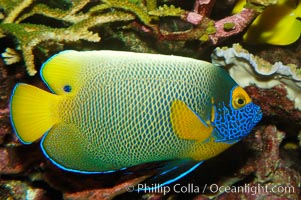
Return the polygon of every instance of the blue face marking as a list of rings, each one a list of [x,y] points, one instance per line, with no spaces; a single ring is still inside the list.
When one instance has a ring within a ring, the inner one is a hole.
[[[260,107],[252,103],[248,103],[243,107],[239,109],[234,109],[231,105],[229,109],[223,104],[215,109],[217,114],[214,120],[213,124],[215,127],[217,134],[214,136],[217,142],[226,142],[233,143],[241,139],[250,133],[254,126],[260,121],[262,117],[262,113]]]
[[[72,89],[70,85],[65,85],[63,88],[64,91],[69,93],[69,91],[70,93]]]

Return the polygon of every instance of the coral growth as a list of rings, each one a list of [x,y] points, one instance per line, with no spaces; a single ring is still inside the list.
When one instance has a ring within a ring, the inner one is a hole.
[[[247,26],[259,13],[253,8],[244,9],[242,12],[230,17],[215,21],[210,18],[211,11],[215,1],[210,1],[206,2],[200,1],[195,2],[193,11],[187,11],[180,7],[175,6],[171,4],[158,4],[156,0],[137,1],[111,0],[94,1],[90,0],[73,0],[75,1],[64,0],[65,6],[55,6],[50,3],[44,3],[34,0],[19,0],[13,1],[5,0],[1,0],[0,5],[3,10],[2,16],[3,18],[0,27],[0,37],[13,37],[15,44],[13,51],[10,46],[2,55],[7,65],[20,61],[23,57],[29,75],[35,75],[37,71],[35,67],[35,61],[36,49],[43,55],[42,60],[56,52],[65,49],[64,45],[70,45],[77,49],[78,42],[82,40],[94,43],[99,43],[103,34],[100,27],[104,27],[115,22],[125,22],[119,27],[119,31],[128,29],[137,30],[141,33],[146,33],[156,40],[183,41],[183,43],[196,40],[201,44],[205,42],[216,44],[221,41],[244,30]],[[101,48],[97,46],[91,47],[89,45],[81,48]],[[123,41],[124,37],[119,39]]]
[[[119,195],[126,192],[132,192],[133,188],[133,186],[137,184],[145,179],[145,177],[141,177],[139,178],[133,179],[115,186],[112,188],[97,189],[91,190],[87,190],[79,192],[67,193],[64,194],[64,199],[74,200],[81,199],[93,199],[104,200],[108,200],[112,199],[118,195]]]
[[[216,200],[233,199],[299,199],[300,190],[299,186],[301,183],[301,177],[297,170],[289,168],[290,167],[281,157],[279,151],[280,145],[286,134],[280,131],[274,126],[270,125],[271,126],[263,127],[254,134],[249,136],[245,141],[249,148],[253,150],[253,155],[241,169],[236,173],[234,177],[230,177],[224,181],[226,182],[232,179],[232,183],[237,189],[241,184],[243,186],[240,191],[234,192],[223,192],[218,194]],[[202,199],[206,195],[201,195],[195,199]]]
[[[249,53],[248,51],[244,49],[238,44],[233,44],[232,48],[225,47],[223,48],[216,48],[212,55],[212,61],[214,64],[224,66],[229,69],[229,73],[234,79],[239,84],[244,87],[253,84],[257,85],[260,88],[272,88],[276,86],[282,85],[287,91],[289,99],[294,102],[294,106],[300,110],[301,110],[301,79],[300,72],[301,74],[301,69],[294,64],[288,64],[284,65],[281,61],[279,61],[273,64],[259,57]]]
[[[80,40],[86,40],[92,42],[99,42],[100,38],[97,33],[90,31],[91,28],[109,22],[130,20],[133,19],[132,15],[120,12],[101,15],[93,15],[94,12],[81,13],[80,11],[91,1],[86,0],[84,1],[74,1],[72,6],[67,10],[63,10],[55,8],[51,8],[44,4],[37,4],[34,0],[20,1],[8,1],[2,0],[0,4],[4,9],[6,17],[5,17],[0,25],[1,36],[8,35],[14,36],[17,41],[16,49],[22,51],[22,56],[26,64],[29,75],[33,75],[37,72],[35,68],[33,51],[39,44],[44,43],[44,45],[51,45],[52,42],[60,43],[76,42]],[[40,24],[24,23],[21,22],[37,14],[46,16],[50,18],[54,18],[58,20],[62,20],[65,24],[69,23],[70,25],[66,27],[53,27]],[[22,11],[29,7],[33,8],[29,12],[22,15]],[[50,50],[45,47],[39,46],[44,51]],[[6,54],[1,54],[7,60],[9,60]],[[12,62],[7,62],[8,64]]]
[[[253,175],[254,177],[253,185],[260,184],[266,187],[268,191],[273,191],[261,194],[262,198],[268,198],[272,199],[279,198],[284,196],[289,199],[299,199],[300,190],[299,186],[301,182],[301,177],[299,173],[294,169],[288,168],[290,167],[284,160],[280,155],[280,145],[283,140],[285,136],[285,133],[280,131],[274,126],[270,125],[258,131],[253,135],[249,137],[247,141],[252,149],[255,153],[254,157],[249,160],[244,167],[240,170],[240,174],[246,176]],[[287,192],[280,192],[280,188],[287,186]],[[279,190],[277,191],[272,189],[273,186],[278,186]]]
[[[245,89],[252,98],[253,101],[260,106],[262,110],[266,117],[270,117],[273,118],[277,117],[279,122],[280,121],[287,121],[294,122],[298,123],[301,122],[301,113],[300,109],[295,108],[294,102],[287,97],[288,96],[288,92],[286,88],[282,83],[269,89],[259,88],[254,85],[247,86]]]
[[[36,200],[47,199],[45,195],[46,192],[42,189],[38,188],[33,188],[24,182],[19,181],[15,181],[11,180],[12,181],[7,181],[1,180],[0,183],[1,186],[0,191],[0,198],[3,199],[25,199]]]

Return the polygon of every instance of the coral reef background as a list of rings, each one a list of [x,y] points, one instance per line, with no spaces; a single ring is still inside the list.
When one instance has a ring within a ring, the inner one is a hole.
[[[251,0],[238,14],[230,14],[236,2],[232,0],[223,0],[219,1],[207,0],[186,1],[182,0],[79,0],[0,0],[0,52],[2,56],[0,60],[0,199],[165,199],[300,199],[301,169],[300,143],[301,137],[301,74],[301,38],[289,45],[250,44],[243,41],[243,35],[249,24],[269,6],[277,5],[277,0]],[[119,173],[100,175],[86,175],[62,171],[51,164],[42,154],[38,143],[24,146],[18,141],[10,125],[8,105],[13,86],[18,82],[26,82],[47,90],[37,73],[42,63],[50,56],[64,49],[88,50],[105,49],[180,55],[210,61],[227,69],[232,77],[245,88],[255,103],[261,106],[265,117],[247,138],[220,155],[206,162],[194,172],[180,180],[181,185],[193,184],[202,190],[198,192],[178,192],[172,191],[167,194],[159,193],[142,193],[128,192],[128,188],[142,181],[152,174],[152,170],[144,171],[145,168],[153,169],[148,164],[131,168],[128,174]],[[267,188],[269,192],[265,191],[249,192],[228,192],[224,190],[212,192],[207,185],[230,186],[261,186]],[[300,2],[292,0],[287,2],[295,6],[297,15],[301,15]],[[290,187],[289,191],[270,191],[275,186]]]

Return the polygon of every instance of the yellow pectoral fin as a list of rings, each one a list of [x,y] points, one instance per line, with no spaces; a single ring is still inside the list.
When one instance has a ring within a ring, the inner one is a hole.
[[[173,130],[177,134],[179,138],[184,139],[191,140],[195,140],[199,142],[201,142],[209,138],[210,137],[213,130],[213,127],[203,123],[199,117],[183,102],[179,100],[175,100],[172,104],[170,117]]]

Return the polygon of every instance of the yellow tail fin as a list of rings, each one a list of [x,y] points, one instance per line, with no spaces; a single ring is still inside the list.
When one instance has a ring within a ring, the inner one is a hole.
[[[11,97],[10,105],[10,109],[11,121],[16,133],[20,140],[24,143],[29,143],[33,142],[38,139],[46,132],[56,123],[58,122],[57,108],[59,99],[59,96],[50,93],[33,86],[25,84],[19,84],[15,86],[13,93]]]

